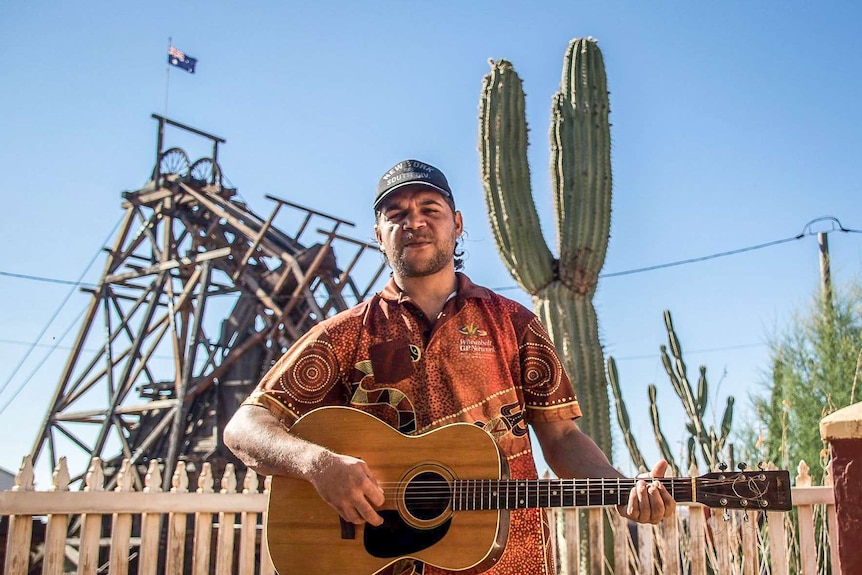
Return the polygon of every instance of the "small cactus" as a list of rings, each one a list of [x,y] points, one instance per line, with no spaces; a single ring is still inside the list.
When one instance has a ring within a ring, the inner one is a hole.
[[[689,469],[698,464],[698,450],[707,469],[715,469],[721,460],[732,425],[734,396],[728,397],[720,428],[717,433],[714,426],[707,427],[704,422],[709,389],[705,366],[701,366],[696,395],[687,377],[687,368],[683,359],[682,348],[674,328],[670,312],[666,310],[663,315],[668,336],[668,346],[660,346],[663,365],[676,394],[681,400],[687,419],[685,427],[689,435],[686,443],[687,459],[685,467],[679,465],[661,428],[657,405],[657,389],[655,385],[648,385],[648,394],[652,427],[658,447],[663,457],[670,463],[674,475],[679,475],[681,469]],[[617,369],[613,357],[608,358],[608,374],[617,409],[618,420],[633,461],[642,469],[644,458],[632,436],[627,410],[621,394]]]

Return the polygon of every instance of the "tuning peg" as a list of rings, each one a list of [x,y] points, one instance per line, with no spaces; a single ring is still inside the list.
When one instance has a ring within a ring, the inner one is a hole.
[[[737,468],[741,471],[745,471],[745,469],[749,466],[744,462],[740,462],[737,466]]]
[[[727,463],[725,462],[720,462],[718,466],[719,470],[722,471],[726,471],[728,467]]]
[[[722,518],[724,522],[726,522],[730,521],[731,517],[727,509],[725,509],[722,515]]]

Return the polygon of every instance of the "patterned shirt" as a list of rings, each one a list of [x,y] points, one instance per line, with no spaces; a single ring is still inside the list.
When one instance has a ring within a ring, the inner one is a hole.
[[[459,272],[457,292],[446,302],[436,321],[432,321],[391,281],[380,293],[353,308],[318,323],[289,349],[265,376],[245,403],[267,407],[288,429],[302,414],[326,405],[350,406],[370,413],[406,435],[416,435],[457,421],[480,425],[493,436],[506,459],[512,479],[537,479],[527,424],[531,422],[550,422],[581,417],[580,408],[572,387],[549,336],[537,317],[523,306],[475,284]],[[497,575],[548,575],[553,572],[553,560],[546,514],[540,509],[512,510],[508,542],[500,561],[488,572]],[[450,573],[413,561],[401,561],[388,571],[400,575]]]

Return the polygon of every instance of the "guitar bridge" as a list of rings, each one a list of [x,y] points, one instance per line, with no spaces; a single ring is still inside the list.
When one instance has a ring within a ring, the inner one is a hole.
[[[352,540],[356,538],[356,528],[355,524],[348,522],[339,516],[341,528],[341,539],[346,540]]]

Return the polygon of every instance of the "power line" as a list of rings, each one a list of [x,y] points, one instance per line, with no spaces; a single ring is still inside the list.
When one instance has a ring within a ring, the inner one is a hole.
[[[691,355],[746,349],[751,349],[770,345],[764,341],[758,343],[736,344],[732,345],[699,349],[685,349],[686,355]],[[660,351],[655,353],[648,354],[625,356],[618,357],[611,353],[605,353],[609,356],[613,356],[616,361],[638,360],[649,359],[651,360],[660,358]]]
[[[22,274],[0,271],[0,276],[12,277],[13,278],[20,279],[65,285],[89,287],[94,289],[97,285],[86,282],[68,280]]]
[[[805,236],[801,234],[796,236],[738,249],[682,260],[638,268],[617,272],[613,272],[605,274],[600,274],[599,279],[604,278],[617,277],[683,265],[705,261],[711,259],[728,256],[761,249],[800,239]]]
[[[78,322],[84,315],[87,310],[86,305],[75,319],[69,325],[58,340],[56,344],[48,351],[42,359],[24,380],[22,380],[10,397],[0,407],[0,414],[1,416],[21,392],[29,381],[34,377],[45,363],[48,358],[52,355],[59,345],[59,344],[78,323]],[[18,365],[13,373],[5,383],[0,391],[1,392],[12,379],[15,374],[29,354],[35,347],[35,343],[29,349],[27,354]],[[49,324],[53,321],[54,317]]]
[[[72,283],[73,287],[69,291],[55,310],[32,344],[25,353],[6,380],[0,386],[0,396],[4,391],[34,350],[36,346],[59,315],[65,305],[74,293],[75,287],[82,284],[81,280],[95,262],[101,251],[100,247],[95,253],[76,281],[67,283]],[[120,217],[105,239],[100,245],[106,244],[116,231],[121,223],[122,219]],[[20,392],[21,386],[15,393],[13,398]],[[3,409],[10,404],[7,402]],[[48,355],[54,351],[52,350]]]
[[[762,249],[789,242],[802,239],[807,235],[813,235],[817,233],[811,229],[813,224],[823,221],[831,221],[832,229],[824,231],[828,234],[834,231],[840,231],[846,233],[862,233],[862,230],[844,228],[838,219],[831,216],[824,216],[810,221],[803,227],[803,231],[794,236],[727,251],[720,252],[703,256],[637,268],[615,272],[600,274],[598,279],[624,276],[678,266],[685,265]],[[491,289],[497,291],[519,289],[519,286],[504,286]]]

